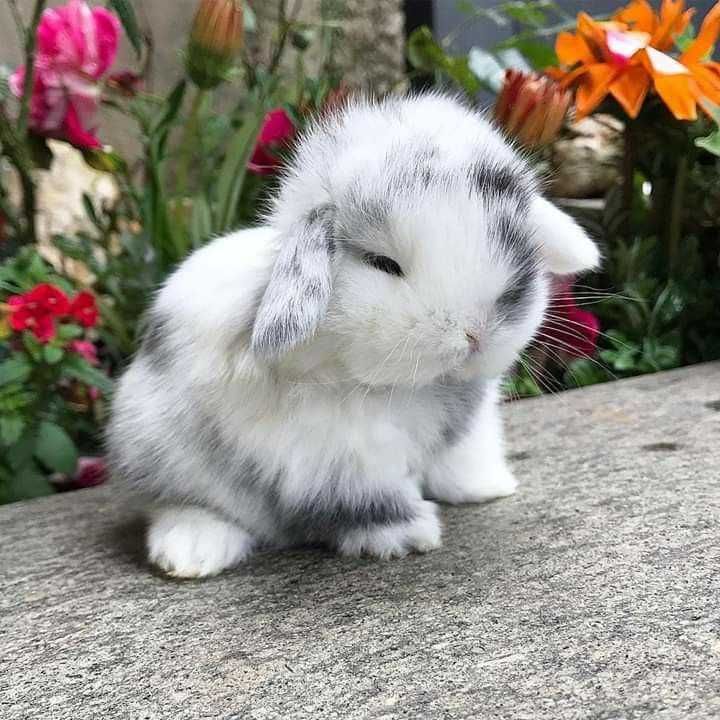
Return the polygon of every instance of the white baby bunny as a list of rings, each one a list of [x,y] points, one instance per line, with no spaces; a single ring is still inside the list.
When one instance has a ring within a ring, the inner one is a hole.
[[[114,474],[158,501],[148,534],[149,559],[174,577],[212,576],[248,557],[254,548],[321,542],[349,555],[367,554],[388,558],[439,547],[441,528],[435,500],[453,503],[481,502],[513,493],[517,485],[505,461],[497,407],[499,382],[538,329],[548,302],[548,273],[575,273],[598,265],[597,247],[573,221],[540,196],[534,175],[488,123],[453,99],[433,94],[378,103],[357,101],[309,131],[300,143],[265,226],[220,238],[193,254],[166,282],[149,313],[144,343],[118,387],[107,440]]]

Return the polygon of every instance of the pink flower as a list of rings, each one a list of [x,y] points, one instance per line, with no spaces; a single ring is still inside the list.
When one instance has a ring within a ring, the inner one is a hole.
[[[70,0],[66,5],[47,9],[43,12],[37,33],[37,56],[30,108],[30,127],[40,135],[66,140],[79,148],[94,148],[102,145],[96,136],[98,111],[100,104],[100,82],[116,58],[121,24],[113,13],[101,7],[90,8],[84,0]],[[9,79],[12,92],[19,98],[24,93],[25,67],[19,66]]]
[[[281,108],[277,108],[267,113],[265,117],[253,154],[248,164],[248,169],[255,174],[264,175],[274,174],[282,163],[281,158],[276,155],[276,151],[289,144],[295,134],[295,127],[291,119],[285,110]]]
[[[540,337],[544,343],[558,351],[562,355],[572,358],[590,357],[595,355],[600,327],[599,319],[592,313],[578,307],[573,294],[574,277],[556,277],[553,284],[552,297]]]
[[[69,343],[68,348],[79,355],[91,365],[98,365],[97,348],[92,342],[83,340],[74,340]]]

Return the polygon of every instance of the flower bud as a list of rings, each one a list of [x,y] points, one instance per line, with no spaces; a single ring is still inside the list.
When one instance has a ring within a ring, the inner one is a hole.
[[[186,66],[189,77],[201,89],[212,89],[224,81],[242,46],[243,36],[243,9],[241,0],[201,0],[192,27],[186,57]]]
[[[559,133],[571,103],[571,94],[550,78],[536,73],[527,74],[514,70],[507,70],[503,87],[498,97],[495,108],[495,118],[508,134],[515,137],[525,147],[536,147],[545,145],[553,141]]]

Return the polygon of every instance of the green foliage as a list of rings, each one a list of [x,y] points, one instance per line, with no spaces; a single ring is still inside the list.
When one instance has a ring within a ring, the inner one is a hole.
[[[409,37],[407,50],[409,63],[419,72],[433,74],[440,78],[448,79],[457,85],[468,95],[472,97],[480,90],[481,85],[478,79],[470,69],[467,56],[453,56],[447,53],[434,38],[430,29],[424,26],[415,30]]]
[[[142,52],[144,41],[137,20],[134,8],[130,0],[108,0],[107,5],[116,12],[122,24],[126,34],[137,55],[140,56]]]

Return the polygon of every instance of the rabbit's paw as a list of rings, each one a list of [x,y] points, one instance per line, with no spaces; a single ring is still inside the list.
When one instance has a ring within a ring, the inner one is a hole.
[[[254,539],[246,532],[203,508],[166,508],[159,511],[152,519],[147,538],[149,560],[170,576],[178,578],[199,578],[215,575],[247,558],[252,549]]]
[[[411,552],[423,553],[439,547],[441,543],[441,529],[437,507],[433,502],[423,501],[418,505],[418,512],[415,518],[407,522],[385,525],[377,525],[352,529],[342,536],[337,548],[341,554],[349,556],[371,555],[384,559],[404,556]]]
[[[487,475],[446,476],[437,478],[430,487],[428,493],[433,499],[453,505],[471,503],[481,503],[509,496],[515,493],[517,488],[517,482],[511,471],[503,464],[499,464]]]

